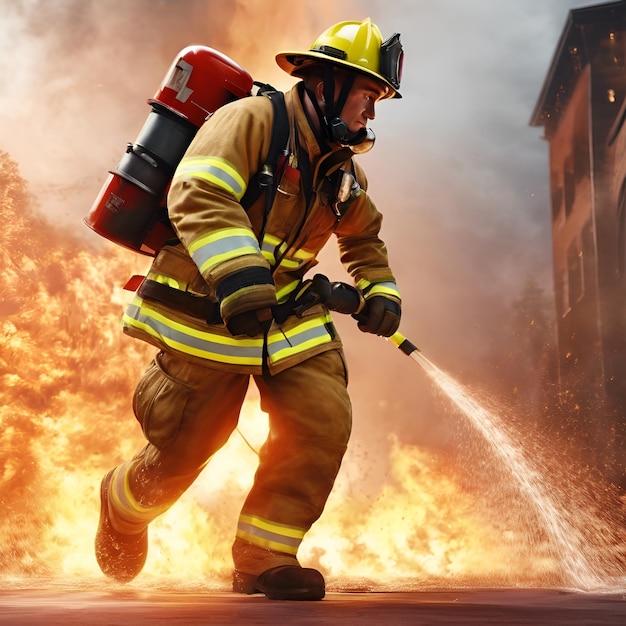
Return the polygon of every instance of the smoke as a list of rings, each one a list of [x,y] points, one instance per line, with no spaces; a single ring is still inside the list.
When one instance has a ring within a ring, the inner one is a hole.
[[[278,74],[271,53],[284,42],[295,23],[303,40],[310,39],[321,25],[321,14],[336,19],[330,2],[315,3],[319,10],[314,12],[313,5],[280,6],[274,3],[210,2],[199,0],[145,0],[128,3],[118,0],[91,2],[68,0],[52,3],[39,0],[18,3],[2,0],[3,21],[0,26],[3,66],[0,81],[0,104],[4,117],[0,135],[0,144],[20,165],[21,170],[41,200],[41,210],[54,221],[61,221],[73,229],[89,208],[108,170],[115,165],[123,153],[126,143],[134,140],[149,111],[146,100],[153,96],[177,52],[191,44],[209,45],[231,56],[257,78],[267,80],[266,71],[273,77]]]
[[[386,216],[384,232],[405,298],[406,331],[420,344],[457,369],[467,360],[471,369],[482,355],[507,305],[529,275],[551,290],[550,229],[548,203],[547,147],[539,138],[540,132],[527,124],[569,9],[582,4],[573,0],[469,3],[456,0],[387,3],[375,0],[346,3],[322,2],[281,3],[268,0],[223,3],[198,0],[123,1],[119,0],[46,2],[38,0],[16,3],[2,0],[3,20],[0,26],[3,70],[0,76],[0,103],[5,121],[0,129],[0,146],[14,158],[39,198],[43,214],[77,231],[109,168],[118,162],[126,143],[134,140],[148,112],[145,100],[153,95],[176,52],[193,42],[211,45],[230,55],[255,77],[285,88],[292,83],[272,62],[276,50],[307,46],[330,22],[371,16],[385,35],[401,30],[406,56],[402,100],[382,103],[373,126],[379,139],[375,150],[362,160],[371,182],[371,193]]]

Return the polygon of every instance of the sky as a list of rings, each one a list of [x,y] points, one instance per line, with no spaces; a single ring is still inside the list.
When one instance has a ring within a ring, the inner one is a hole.
[[[82,223],[104,180],[123,154],[127,142],[134,141],[150,109],[146,102],[155,92],[178,51],[190,44],[209,45],[230,56],[256,78],[287,90],[294,81],[275,66],[274,53],[284,49],[306,49],[326,27],[341,20],[371,18],[385,37],[400,31],[405,53],[402,99],[382,102],[371,125],[377,136],[375,150],[359,159],[369,178],[369,193],[385,216],[382,233],[403,298],[402,331],[430,357],[462,377],[486,356],[507,318],[507,311],[529,277],[552,294],[551,249],[547,143],[529,121],[570,10],[597,3],[572,0],[353,0],[301,0],[287,4],[270,0],[57,0],[0,0],[0,112],[0,148],[16,160],[36,199],[40,213],[97,249],[103,242]],[[416,374],[383,340],[359,333],[349,318],[338,321],[351,359],[355,389],[377,389],[376,395],[363,391],[364,402],[378,402],[382,411],[399,395],[393,384],[404,390],[401,409],[428,410],[423,395],[406,394]],[[323,255],[321,267],[334,280],[346,280],[331,245]]]

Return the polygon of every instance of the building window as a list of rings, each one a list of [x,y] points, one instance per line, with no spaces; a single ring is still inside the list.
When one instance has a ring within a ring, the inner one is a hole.
[[[567,218],[572,212],[575,198],[575,194],[576,180],[574,172],[564,171],[564,191],[565,213]]]

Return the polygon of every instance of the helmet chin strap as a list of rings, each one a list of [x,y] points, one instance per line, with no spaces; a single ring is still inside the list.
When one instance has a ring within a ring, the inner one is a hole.
[[[352,71],[348,73],[342,87],[336,103],[335,102],[335,84],[334,67],[328,63],[325,68],[323,91],[325,107],[325,112],[322,111],[314,94],[309,92],[309,96],[312,101],[320,122],[326,140],[348,146],[357,146],[366,141],[372,145],[375,138],[371,129],[364,128],[352,133],[340,116],[356,77]]]

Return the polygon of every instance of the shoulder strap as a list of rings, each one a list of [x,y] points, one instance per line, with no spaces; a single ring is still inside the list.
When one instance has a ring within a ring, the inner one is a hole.
[[[270,146],[263,165],[251,178],[246,191],[240,202],[246,211],[258,200],[262,193],[266,192],[266,206],[264,220],[264,226],[275,196],[276,188],[275,172],[280,157],[287,144],[289,137],[289,122],[283,93],[274,89],[269,85],[256,83],[259,87],[258,95],[263,95],[269,98],[273,107],[273,125]]]

